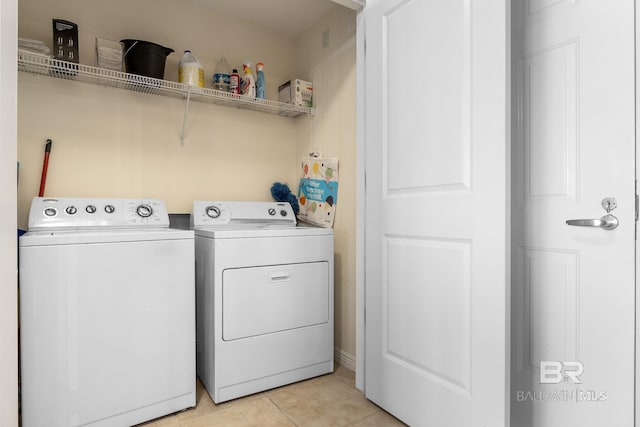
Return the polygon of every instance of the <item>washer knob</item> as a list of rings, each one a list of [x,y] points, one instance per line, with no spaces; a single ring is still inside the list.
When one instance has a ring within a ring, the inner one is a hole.
[[[221,214],[221,213],[220,209],[216,206],[211,205],[206,208],[206,213],[209,217],[214,219],[219,217]]]
[[[153,214],[153,210],[152,207],[146,204],[142,204],[137,207],[136,212],[139,216],[143,218],[147,218],[149,217]]]
[[[77,213],[77,208],[74,206],[72,205],[65,208],[65,212],[70,215],[73,215]]]
[[[87,205],[85,209],[87,213],[91,214],[95,213],[97,209],[95,205]]]
[[[272,216],[276,214],[276,210],[273,208],[269,208],[268,210],[268,214]]]
[[[52,217],[57,215],[57,209],[56,209],[52,207],[47,207],[49,208],[44,209],[44,214],[49,217]]]
[[[115,207],[113,205],[107,204],[109,205],[105,205],[104,209],[106,213],[110,214],[114,212],[115,211]]]
[[[287,212],[287,211],[283,209],[283,210],[280,211],[281,216],[286,217],[288,213]]]

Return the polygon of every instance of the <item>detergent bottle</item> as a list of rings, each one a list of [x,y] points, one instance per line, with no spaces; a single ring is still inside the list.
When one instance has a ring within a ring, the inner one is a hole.
[[[241,84],[241,93],[243,97],[250,98],[256,98],[256,87],[255,80],[250,67],[251,63],[248,62],[243,64],[243,69],[244,73],[241,79],[240,86]]]
[[[185,50],[184,54],[179,63],[179,83],[182,83],[199,87],[204,87],[204,70],[199,62],[190,50]]]

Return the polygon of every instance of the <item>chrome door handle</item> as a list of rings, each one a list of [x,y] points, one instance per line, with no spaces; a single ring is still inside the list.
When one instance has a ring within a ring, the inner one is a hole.
[[[608,214],[599,219],[578,219],[566,220],[566,225],[577,226],[594,227],[598,227],[607,230],[612,230],[618,227],[619,223],[618,219],[614,215]]]

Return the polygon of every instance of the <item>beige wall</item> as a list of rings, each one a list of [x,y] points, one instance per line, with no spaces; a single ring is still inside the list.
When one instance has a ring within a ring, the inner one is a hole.
[[[20,224],[25,227],[31,198],[38,194],[43,157],[44,140],[53,139],[45,196],[92,197],[148,197],[164,199],[171,213],[190,212],[193,201],[201,199],[236,200],[271,200],[270,187],[274,181],[292,182],[296,171],[295,150],[295,120],[266,114],[194,102],[190,105],[185,142],[182,146],[179,139],[184,111],[184,101],[169,98],[123,91],[19,73],[19,144],[18,148],[21,171],[19,191],[19,208]]]
[[[294,40],[254,25],[250,25],[231,17],[222,16],[194,6],[183,0],[121,0],[99,1],[73,0],[19,0],[19,36],[41,40],[50,45],[52,37],[52,18],[67,19],[79,25],[79,35],[80,63],[96,66],[95,36],[116,40],[127,39],[139,39],[157,43],[166,47],[172,48],[175,52],[168,56],[165,71],[165,80],[178,81],[178,63],[185,49],[190,49],[205,68],[206,78],[209,85],[215,64],[220,56],[225,56],[232,67],[237,67],[241,73],[243,61],[251,61],[254,65],[259,61],[264,61],[267,80],[267,99],[277,99],[277,86],[295,75]]]
[[[295,120],[267,114],[194,102],[190,103],[184,147],[179,139],[184,113],[185,101],[63,81],[19,73],[19,159],[21,163],[21,178],[19,192],[19,225],[25,227],[30,200],[38,192],[45,139],[54,140],[45,195],[84,197],[157,197],[165,199],[170,212],[189,212],[194,199],[270,200],[270,186],[275,181],[296,182]],[[95,66],[95,36],[117,39],[137,38],[156,42],[177,50],[166,61],[165,79],[177,81],[177,63],[184,49],[190,48],[204,66],[208,86],[218,57],[225,55],[232,66],[240,67],[244,60],[265,61],[268,98],[276,99],[278,83],[294,76],[293,41],[277,34],[171,0],[90,2],[74,0],[47,2],[39,0],[19,0],[19,36],[51,42],[51,16],[72,20],[79,25],[80,62]]]
[[[298,68],[302,76],[308,76],[314,82],[314,101],[318,108],[315,116],[301,118],[296,122],[298,139],[297,159],[306,156],[311,150],[320,150],[325,157],[335,157],[339,159],[339,190],[334,227],[335,235],[335,317],[337,326],[335,340],[337,349],[350,359],[355,361],[355,334],[356,220],[356,29],[355,12],[339,7],[332,10],[296,41]],[[323,47],[323,35],[328,31],[328,47]]]
[[[20,185],[18,190],[19,226],[26,227],[30,201],[38,192],[45,139],[54,140],[45,195],[84,197],[156,197],[164,199],[171,213],[189,212],[194,199],[270,200],[270,187],[274,181],[287,182],[294,191],[297,187],[299,159],[312,149],[320,149],[324,155],[338,158],[340,162],[340,184],[335,225],[336,295],[336,347],[353,359],[355,354],[355,61],[355,14],[338,5],[297,40],[172,0],[114,0],[110,2],[19,0],[19,36],[51,42],[51,17],[67,19],[79,25],[80,63],[95,65],[95,36],[115,39],[134,38],[155,42],[174,49],[166,64],[165,79],[177,82],[177,64],[184,49],[191,49],[204,66],[208,87],[217,58],[224,55],[233,67],[241,68],[242,61],[264,61],[268,99],[277,99],[277,85],[294,77],[313,81],[317,113],[314,117],[285,118],[275,115],[195,102],[190,105],[184,146],[179,141],[184,111],[184,101],[19,73],[18,156],[21,163]],[[323,48],[321,35],[329,29],[329,45]]]

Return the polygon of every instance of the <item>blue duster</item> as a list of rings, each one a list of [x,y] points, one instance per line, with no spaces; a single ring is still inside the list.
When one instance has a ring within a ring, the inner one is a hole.
[[[289,202],[296,216],[298,215],[299,211],[299,206],[298,201],[295,195],[291,191],[287,184],[276,182],[271,186],[271,192],[272,196],[276,201],[281,202]]]

